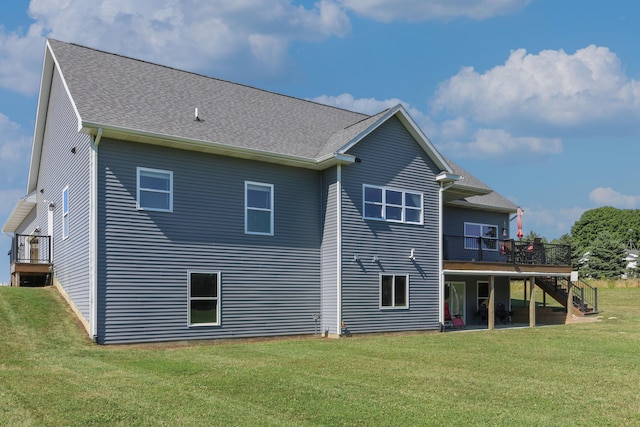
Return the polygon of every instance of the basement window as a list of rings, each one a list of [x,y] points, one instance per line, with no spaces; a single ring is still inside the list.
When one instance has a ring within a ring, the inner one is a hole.
[[[189,304],[188,322],[190,326],[197,325],[220,325],[220,272],[203,272],[192,271],[188,272]]]

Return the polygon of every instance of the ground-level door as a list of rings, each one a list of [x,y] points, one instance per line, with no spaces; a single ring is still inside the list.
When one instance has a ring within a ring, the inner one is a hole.
[[[466,285],[465,282],[446,281],[444,290],[446,307],[448,307],[451,317],[460,317],[467,325],[466,312],[466,308],[465,289]]]

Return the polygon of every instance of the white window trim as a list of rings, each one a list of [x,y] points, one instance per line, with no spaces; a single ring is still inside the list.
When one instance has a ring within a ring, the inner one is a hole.
[[[187,295],[187,322],[189,327],[214,326],[220,326],[221,322],[221,281],[222,279],[220,271],[187,270],[187,277],[188,284]],[[216,293],[217,297],[191,297],[191,278],[192,274],[213,274],[217,275],[217,289]],[[191,318],[191,300],[217,300],[216,322],[200,323],[192,323]]]
[[[142,210],[164,212],[173,212],[173,171],[156,169],[149,168],[143,167],[137,167],[137,179],[136,202],[136,206],[138,210]],[[160,193],[169,194],[169,209],[163,209],[159,208],[145,207],[141,206],[140,199],[141,188],[140,181],[141,172],[147,172],[163,174],[167,174],[169,178],[169,190],[167,191],[147,188],[143,190],[149,192],[155,192]]]
[[[497,225],[491,224],[487,224],[471,222],[465,222],[463,226],[464,238],[464,248],[467,250],[477,250],[480,248],[472,247],[467,246],[467,238],[476,238],[481,237],[484,239],[491,240],[495,241],[495,248],[482,247],[482,251],[498,251],[498,229]],[[495,238],[485,237],[481,236],[467,235],[467,225],[474,225],[479,226],[481,231],[483,227],[491,227],[495,229],[496,233]]]
[[[415,225],[423,225],[424,221],[424,193],[417,191],[405,190],[396,188],[363,184],[362,190],[363,218],[367,220],[371,220],[391,222]],[[405,205],[406,200],[405,197],[407,193],[421,196],[420,197],[419,215],[420,214],[419,222],[411,222],[406,220],[406,209],[419,210],[415,207]],[[382,202],[371,202],[367,203],[365,195],[367,188],[379,189],[382,190]],[[402,193],[402,205],[388,204],[386,202],[386,191],[388,190]],[[402,211],[402,220],[388,219],[386,217],[386,206],[400,207]],[[366,216],[366,205],[368,204],[378,205],[382,207],[382,218]]]
[[[409,296],[410,294],[409,290],[410,288],[410,274],[403,274],[381,273],[379,276],[379,308],[382,310],[408,310],[410,306]],[[406,306],[395,306],[395,277],[405,277],[406,282],[405,291],[405,296]],[[383,276],[393,276],[392,297],[392,301],[394,305],[390,306],[385,306],[382,304],[383,294],[382,283]]]
[[[275,210],[274,208],[275,202],[274,185],[266,183],[251,181],[245,181],[244,194],[245,230],[245,234],[272,236],[274,235],[274,224]],[[250,185],[252,185],[269,188],[270,194],[270,204],[269,208],[256,208],[248,206],[248,189]],[[263,232],[249,231],[248,216],[249,210],[254,210],[270,212],[270,232]]]
[[[69,190],[69,186],[66,186],[62,191],[62,226],[61,230],[62,234],[62,240],[66,240],[69,236],[70,232],[70,214],[69,216],[70,209]],[[65,210],[65,193],[67,202],[66,211]]]

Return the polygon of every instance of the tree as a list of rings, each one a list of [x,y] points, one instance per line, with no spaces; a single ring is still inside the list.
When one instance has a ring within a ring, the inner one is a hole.
[[[532,230],[528,232],[528,234],[523,237],[523,241],[530,242],[537,238],[540,238],[542,243],[547,243],[547,239],[541,236]]]
[[[584,275],[598,279],[605,278],[619,278],[625,271],[625,247],[613,233],[604,231],[598,234],[592,244],[591,249],[586,262],[581,269]]]
[[[640,230],[640,210],[622,210],[611,207],[602,207],[584,212],[580,219],[573,225],[571,231],[574,247],[582,251],[581,255],[590,250],[593,243],[601,232],[609,232],[616,239],[620,242],[628,242],[629,236],[629,230],[635,230],[634,235]]]

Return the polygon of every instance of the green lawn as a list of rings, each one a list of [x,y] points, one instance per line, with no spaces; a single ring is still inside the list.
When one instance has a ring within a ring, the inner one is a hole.
[[[506,330],[355,337],[340,339],[273,340],[256,342],[198,343],[137,346],[97,346],[89,341],[54,288],[0,288],[0,425],[187,425],[276,425],[379,426],[402,425],[502,425],[509,426],[596,425],[640,425],[640,289],[601,289],[600,300],[603,321],[598,323]]]

